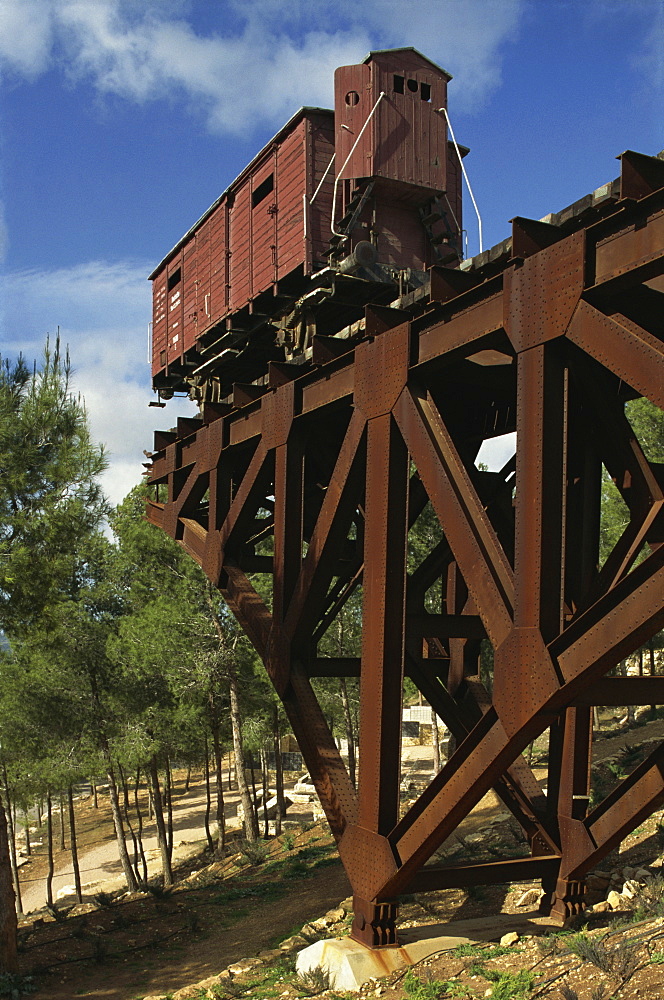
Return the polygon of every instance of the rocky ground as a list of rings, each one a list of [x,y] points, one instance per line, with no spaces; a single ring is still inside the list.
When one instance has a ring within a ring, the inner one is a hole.
[[[80,996],[110,1000],[216,1000],[220,998],[289,998],[315,996],[330,1000],[358,995],[334,990],[320,973],[303,979],[295,973],[296,953],[317,939],[348,935],[350,924],[350,889],[327,829],[306,823],[254,849],[237,841],[229,856],[217,861],[202,852],[180,864],[175,888],[165,893],[154,879],[149,891],[131,896],[116,890],[97,893],[96,898],[74,908],[62,903],[55,913],[42,910],[23,919],[20,933],[21,979],[0,985],[0,996],[17,996],[34,987],[36,996],[62,1000]],[[589,878],[592,904],[584,921],[566,931],[540,925],[537,934],[514,933],[505,938],[502,924],[493,942],[479,941],[452,946],[406,971],[364,984],[359,997],[377,996],[389,1000],[442,1000],[454,997],[526,1000],[540,996],[561,1000],[623,1000],[664,997],[664,940],[663,815],[657,812],[623,842]],[[462,937],[468,920],[505,913],[523,926],[523,916],[535,910],[540,895],[536,882],[513,885],[448,891],[409,897],[401,902],[400,928],[431,928],[431,936],[438,936],[441,923]],[[514,856],[526,850],[518,827],[489,795],[438,852],[449,863]],[[601,798],[615,781],[631,770],[663,735],[664,723],[660,719],[634,732],[606,736],[596,743],[593,770],[595,793]]]
[[[100,895],[93,901],[53,914],[43,910],[23,920],[20,935],[23,976],[33,976],[38,995],[58,1000],[80,996],[111,1000],[216,1000],[237,997],[289,999],[316,995],[325,1000],[352,996],[330,988],[323,978],[304,980],[295,973],[296,953],[317,939],[348,935],[351,907],[349,888],[329,834],[320,826],[289,833],[263,847],[245,849],[212,864],[203,854],[179,870],[176,888],[164,894],[156,882],[149,893]],[[359,996],[394,1000],[434,1000],[456,997],[524,1000],[540,996],[563,1000],[603,1000],[664,997],[664,879],[660,876],[662,857],[661,813],[649,819],[590,880],[594,903],[586,923],[569,932],[540,926],[541,935],[503,935],[504,928],[496,931],[496,941],[455,946],[403,972],[364,985]],[[440,924],[463,936],[469,919],[511,913],[519,923],[536,905],[540,891],[534,882],[515,885],[430,893],[407,898],[402,904],[400,927],[431,928],[432,937],[440,933]],[[514,831],[506,818],[485,830],[485,842],[496,849],[513,845]]]

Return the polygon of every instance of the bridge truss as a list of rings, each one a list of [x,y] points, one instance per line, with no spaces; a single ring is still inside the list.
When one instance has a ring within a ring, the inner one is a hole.
[[[585,874],[664,800],[664,747],[657,748],[597,806],[589,805],[593,705],[664,705],[664,677],[607,677],[614,666],[664,627],[664,467],[650,460],[627,418],[624,404],[640,396],[664,407],[664,161],[630,152],[622,155],[620,179],[547,222],[516,218],[509,239],[468,269],[434,268],[425,294],[406,296],[394,307],[365,306],[365,320],[346,337],[314,337],[308,364],[271,364],[265,385],[237,386],[231,402],[205,406],[200,419],[180,419],[172,432],[157,432],[149,481],[168,485],[168,499],[148,503],[148,518],[181,543],[223,595],[260,656],[285,708],[336,841],[354,892],[353,937],[374,948],[395,943],[398,896],[407,892],[542,878],[545,908],[563,920],[583,906]],[[399,811],[403,675],[409,676],[453,734],[456,749],[405,815]],[[451,866],[430,862],[437,849],[492,786],[518,821],[530,845],[531,857]],[[359,782],[354,788],[311,685],[316,676],[360,676]],[[358,587],[362,596],[362,658],[320,658],[318,644]],[[603,477],[613,480],[626,506],[625,528],[610,553],[600,561],[600,505]],[[500,471],[483,471],[474,464],[483,440],[516,431],[516,452]],[[429,550],[414,563],[408,535],[427,507],[440,527]],[[549,735],[549,773],[545,795],[522,754],[546,730]],[[493,652],[493,689],[480,669],[480,652]],[[255,587],[257,573],[271,584],[271,601],[264,600]]]

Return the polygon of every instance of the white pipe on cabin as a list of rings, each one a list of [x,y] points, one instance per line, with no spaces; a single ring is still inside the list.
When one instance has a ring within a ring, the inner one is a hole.
[[[311,205],[319,192],[335,160],[336,153],[334,153],[326,168],[320,181],[316,189],[309,202]]]
[[[335,180],[332,208],[331,223],[331,231],[333,235],[343,238],[346,234],[337,232],[334,227],[335,223],[335,217],[337,190],[339,181],[359,142],[369,122],[373,116],[381,100],[386,96],[385,92],[381,92],[359,133],[348,155]]]
[[[471,200],[477,216],[478,223],[479,252],[483,253],[483,243],[482,222],[480,214],[460,152],[446,107],[443,107],[436,110],[444,113],[453,143],[458,156],[462,172],[467,185]]]

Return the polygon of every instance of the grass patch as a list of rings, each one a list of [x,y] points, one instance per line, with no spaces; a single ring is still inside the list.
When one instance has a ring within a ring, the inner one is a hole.
[[[442,1000],[442,998],[457,998],[471,997],[472,993],[466,986],[454,980],[439,980],[431,978],[427,979],[421,978],[410,968],[403,981],[403,990],[411,1000]]]
[[[507,947],[498,945],[485,947],[468,943],[458,946],[453,952],[454,957],[466,957],[481,958],[485,960],[496,958],[514,951],[514,946]]]

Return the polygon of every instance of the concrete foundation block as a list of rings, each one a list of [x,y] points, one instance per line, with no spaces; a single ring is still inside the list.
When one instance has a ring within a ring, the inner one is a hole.
[[[541,934],[552,926],[550,920],[535,913],[520,915],[502,914],[487,918],[470,919],[448,924],[434,924],[406,930],[399,933],[403,943],[400,947],[391,947],[372,950],[349,938],[320,940],[299,951],[296,963],[297,972],[302,973],[320,967],[329,974],[331,988],[355,991],[370,979],[379,979],[442,951],[451,950],[463,944],[498,940],[508,931],[516,931],[521,934]]]

